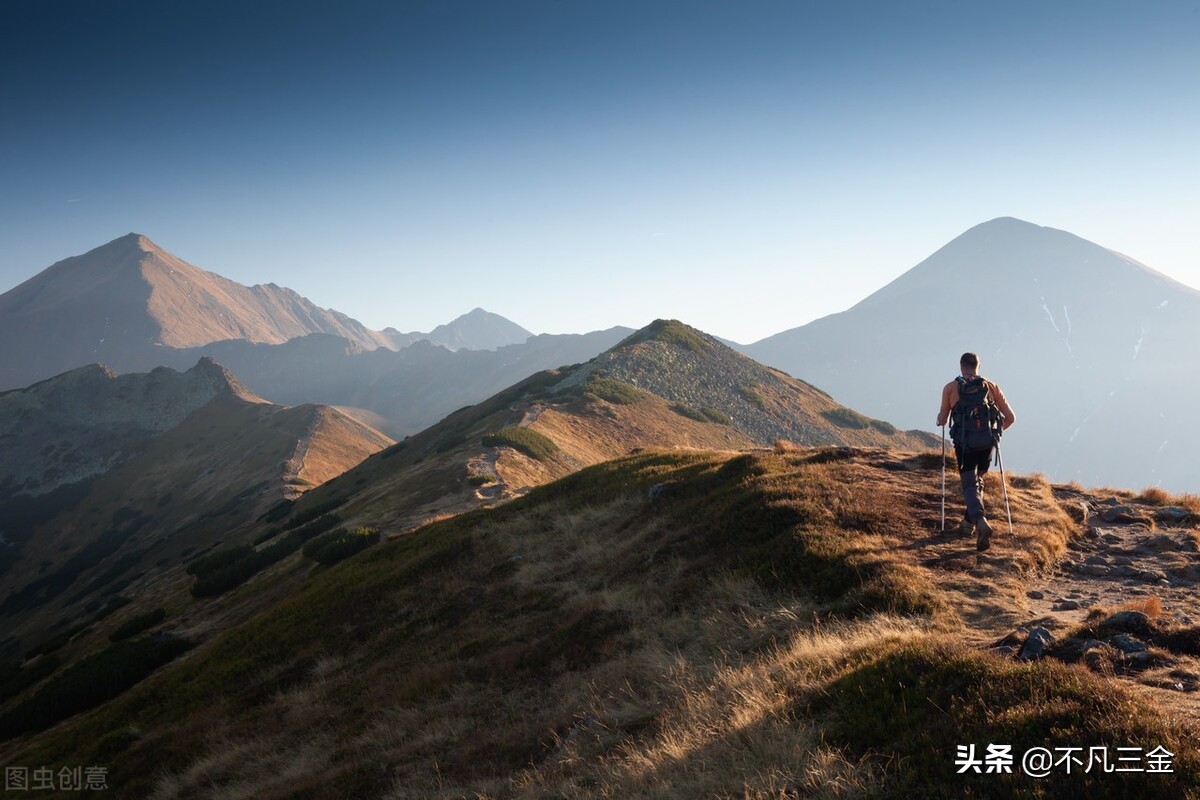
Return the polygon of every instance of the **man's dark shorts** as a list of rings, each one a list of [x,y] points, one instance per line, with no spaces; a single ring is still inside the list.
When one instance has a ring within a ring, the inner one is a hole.
[[[969,451],[964,453],[963,448],[956,446],[955,453],[960,472],[973,471],[980,475],[987,472],[992,462],[993,451],[991,447],[981,451]]]

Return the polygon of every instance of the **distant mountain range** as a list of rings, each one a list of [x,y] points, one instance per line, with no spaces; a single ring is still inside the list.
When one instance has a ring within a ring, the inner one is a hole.
[[[854,408],[907,426],[933,430],[942,385],[958,373],[958,357],[967,350],[979,353],[982,373],[1001,384],[1019,419],[1001,443],[1010,467],[1092,485],[1144,486],[1158,484],[1175,491],[1200,490],[1200,428],[1191,421],[1190,399],[1200,390],[1200,371],[1187,343],[1200,341],[1200,293],[1122,255],[1065,232],[1005,217],[976,226],[853,307],[742,348],[758,360],[803,376]]]
[[[398,349],[425,339],[452,349],[490,349],[523,342],[532,334],[514,323],[478,308],[428,333],[372,330],[341,312],[320,308],[290,289],[271,284],[247,287],[177,258],[142,235],[131,233],[86,253],[58,262],[0,296],[0,339],[6,346],[0,361],[0,390],[21,387],[88,363],[102,363],[121,372],[146,370],[173,360],[162,352],[189,350],[219,342],[233,341],[257,344],[280,344],[312,333],[341,337],[353,350]]]
[[[535,335],[501,316],[478,308],[428,332],[372,331],[344,314],[320,308],[290,290],[273,285],[246,287],[181,261],[143,236],[130,234],[80,256],[61,261],[0,297],[0,339],[14,344],[0,353],[0,389],[20,387],[87,364],[100,363],[119,372],[140,372],[163,366],[184,371],[201,358],[211,357],[232,371],[254,393],[273,402],[291,405],[318,403],[337,406],[358,419],[397,438],[420,431],[453,410],[481,400],[536,371],[586,360],[629,335],[631,329],[619,327],[582,335]]]
[[[975,227],[852,308],[746,346],[741,351],[819,386],[850,407],[908,428],[932,429],[940,386],[956,374],[958,356],[969,349],[983,357],[983,371],[1003,385],[1020,418],[1003,443],[1012,465],[1091,485],[1159,485],[1181,492],[1200,487],[1200,468],[1190,456],[1200,437],[1182,401],[1200,388],[1194,362],[1180,345],[1200,335],[1200,294],[1124,256],[1062,231],[1003,217]],[[521,327],[479,308],[429,333],[370,330],[343,314],[318,308],[293,292],[272,285],[247,288],[183,262],[134,233],[86,254],[57,264],[0,297],[0,335],[7,345],[0,359],[0,387],[15,387],[96,361],[120,371],[140,371],[163,365],[183,370],[208,355],[232,370],[251,391],[271,401],[290,405],[315,402],[333,405],[397,439],[424,429],[456,408],[473,404],[539,370],[586,361],[631,333],[620,328],[574,336],[531,336]],[[1166,398],[1147,406],[1146,396]]]
[[[227,367],[257,394],[284,404],[315,402],[337,406],[397,439],[421,431],[457,408],[476,403],[537,371],[587,360],[621,340],[632,331],[621,327],[580,335],[542,335],[491,350],[460,349],[452,351],[428,341],[420,341],[396,351],[381,348],[366,352],[341,337],[315,333],[276,345],[231,341],[182,350],[159,349],[158,362],[180,368],[208,355]]]

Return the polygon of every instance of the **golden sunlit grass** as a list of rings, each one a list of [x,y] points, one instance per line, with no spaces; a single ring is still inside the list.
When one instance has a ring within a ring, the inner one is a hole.
[[[1145,614],[1151,619],[1157,619],[1162,615],[1163,609],[1161,600],[1155,596],[1148,596],[1148,597],[1121,605],[1117,610],[1129,610],[1138,611]]]
[[[1146,488],[1132,498],[1136,501],[1159,506],[1167,504],[1170,500],[1170,495],[1164,490],[1158,487]]]

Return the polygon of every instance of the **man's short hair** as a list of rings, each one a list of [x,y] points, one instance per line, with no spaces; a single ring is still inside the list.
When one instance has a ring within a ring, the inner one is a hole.
[[[977,368],[979,363],[979,358],[974,352],[965,352],[960,359],[960,366],[963,366],[973,368]]]

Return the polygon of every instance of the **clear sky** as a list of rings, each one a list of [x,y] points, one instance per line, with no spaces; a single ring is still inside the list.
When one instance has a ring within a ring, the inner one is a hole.
[[[277,282],[377,328],[427,329],[480,305],[538,332],[574,332],[673,317],[744,343],[845,309],[975,224],[1003,215],[1063,229],[1122,252],[1195,288],[1200,280],[1200,0],[906,1],[451,0],[317,3],[294,0],[3,0],[0,4],[0,292],[60,260],[135,230],[193,264],[246,284]]]

